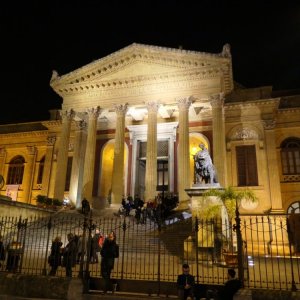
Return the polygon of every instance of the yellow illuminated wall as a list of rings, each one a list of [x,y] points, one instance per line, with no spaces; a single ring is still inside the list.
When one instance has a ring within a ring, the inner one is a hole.
[[[101,163],[100,191],[100,197],[107,197],[111,188],[111,184],[113,168],[114,152],[114,144],[115,146],[114,140],[110,140],[110,141],[106,143],[104,147],[102,152]],[[127,168],[128,168],[127,162],[128,156],[128,149],[126,144],[125,143],[124,152],[124,178],[126,179],[126,176],[128,172]],[[127,180],[124,181],[124,187],[126,187],[126,184]]]

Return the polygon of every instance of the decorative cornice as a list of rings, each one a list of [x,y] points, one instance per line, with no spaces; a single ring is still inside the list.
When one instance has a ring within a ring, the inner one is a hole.
[[[296,113],[300,115],[300,108],[283,108],[285,109],[280,109],[278,110],[278,114],[289,114],[293,113],[292,114]]]
[[[272,106],[276,108],[278,106],[280,99],[276,98],[268,98],[270,99],[249,100],[251,101],[244,102],[226,103],[225,103],[224,107],[227,109],[237,109],[235,108],[241,109],[245,109],[248,107],[254,107],[261,106],[259,107],[266,106]]]
[[[219,67],[215,66],[208,69],[203,69],[195,68],[181,71],[177,72],[173,72],[151,75],[145,75],[126,78],[103,80],[83,82],[71,84],[66,84],[62,87],[58,88],[57,92],[63,97],[64,96],[75,95],[79,93],[86,93],[91,92],[95,93],[99,92],[106,93],[110,91],[115,90],[127,88],[146,88],[152,85],[159,85],[166,88],[174,87],[178,86],[178,82],[192,81],[196,81],[214,78],[219,77],[224,73]]]
[[[14,139],[18,137],[18,138],[27,137],[41,137],[46,136],[48,135],[48,131],[38,131],[34,132],[29,132],[15,133],[1,134],[0,136],[0,140],[9,138],[13,138]]]
[[[47,146],[54,146],[54,145],[56,141],[56,136],[48,136],[47,139]]]
[[[227,55],[230,51],[228,45],[224,45],[223,49],[221,53],[215,54],[178,49],[145,45],[135,43],[91,63],[63,76],[59,76],[57,72],[53,71],[52,77],[50,83],[53,88],[61,84],[73,83],[78,82],[89,81],[98,76],[104,74],[108,74],[125,65],[134,61],[139,60],[154,61],[157,63],[170,64],[185,68],[192,66],[199,67],[209,65],[213,62],[223,63],[231,60],[231,56]]]
[[[252,129],[247,127],[242,127],[244,128],[238,128],[231,136],[231,141],[242,140],[257,140],[259,136],[256,131]]]
[[[276,125],[276,121],[274,120],[262,120],[262,123],[265,130],[270,130],[274,129]]]

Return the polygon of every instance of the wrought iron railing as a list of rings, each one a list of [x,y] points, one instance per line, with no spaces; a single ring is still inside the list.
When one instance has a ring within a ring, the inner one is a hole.
[[[96,230],[100,230],[105,234],[113,230],[116,234],[120,250],[119,258],[115,260],[115,265],[112,276],[119,279],[146,280],[161,282],[175,282],[184,262],[190,264],[191,272],[196,278],[197,283],[210,284],[223,284],[227,279],[227,269],[232,267],[237,269],[240,277],[246,287],[255,288],[267,288],[287,290],[299,288],[300,278],[299,254],[296,250],[298,240],[291,234],[296,231],[287,226],[287,215],[242,215],[232,225],[219,219],[211,220],[202,220],[194,219],[189,215],[176,216],[160,222],[148,220],[143,224],[137,223],[132,216],[125,217],[97,218],[92,215],[85,216],[77,212],[69,213],[56,213],[50,218],[16,218],[0,217],[0,235],[5,251],[5,258],[1,262],[0,271],[40,275],[48,275],[50,268],[48,261],[52,240],[57,236],[61,236],[64,246],[67,242],[67,234],[71,233],[82,236],[86,249],[85,254],[73,269],[73,277],[100,277],[100,254],[98,254],[99,263],[90,263],[90,251],[91,239]],[[65,269],[59,266],[56,276],[65,276]]]

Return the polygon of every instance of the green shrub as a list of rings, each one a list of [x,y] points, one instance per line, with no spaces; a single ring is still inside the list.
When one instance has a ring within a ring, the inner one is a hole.
[[[48,196],[45,201],[45,204],[48,205],[52,205],[52,198],[48,198]]]
[[[47,204],[46,203],[47,196],[43,195],[37,195],[36,199],[37,203],[43,204]]]
[[[53,205],[58,206],[62,206],[63,205],[63,201],[58,199],[53,199],[52,201]]]

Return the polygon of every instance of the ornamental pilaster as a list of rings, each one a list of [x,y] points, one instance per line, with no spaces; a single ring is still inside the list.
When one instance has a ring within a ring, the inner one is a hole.
[[[4,173],[5,165],[6,157],[7,153],[5,147],[1,147],[0,150],[0,176],[1,174],[4,178]]]
[[[96,140],[97,126],[97,122],[100,112],[100,107],[98,106],[87,109],[87,113],[88,117],[87,140],[85,154],[84,162],[83,181],[82,179],[83,184],[83,188],[82,193],[85,198],[90,201],[90,202],[93,207],[92,198],[93,187],[94,171],[95,158]]]
[[[179,200],[182,206],[186,205],[189,199],[189,195],[184,190],[190,188],[190,174],[189,141],[189,109],[192,102],[191,97],[187,98],[177,99],[177,103],[179,110],[179,123],[178,128],[179,134],[178,157],[178,176],[177,174],[178,182],[178,186]]]
[[[72,109],[65,111],[61,111],[62,123],[62,127],[61,134],[58,146],[57,162],[56,167],[56,172],[54,188],[54,198],[58,199],[63,200],[64,196],[67,169],[68,157],[68,153],[69,141],[70,137],[71,123],[75,115],[74,109]]]
[[[276,150],[275,133],[275,128],[276,124],[275,120],[271,119],[272,120],[264,120],[262,121],[264,129],[265,141],[266,152],[269,182],[270,190],[271,212],[275,213],[279,212],[283,212],[281,195],[280,182],[280,178],[279,174],[277,154]]]
[[[218,181],[222,186],[227,186],[227,178],[226,173],[227,175],[226,153],[225,132],[224,107],[224,93],[214,95],[210,96],[210,102],[212,109],[213,146],[213,151],[214,165],[217,171]]]
[[[80,120],[75,123],[76,129],[75,128],[74,148],[74,152],[72,164],[69,195],[70,200],[74,206],[78,209],[81,205],[82,179],[83,175],[83,170],[85,153],[86,141],[86,132],[87,124],[84,120]]]
[[[49,196],[48,194],[49,192],[49,188],[51,173],[52,166],[53,160],[53,155],[54,147],[56,140],[56,136],[50,136],[48,137],[47,138],[47,146],[46,150],[44,168],[43,172],[42,185],[42,192],[41,190],[42,195]]]
[[[124,104],[114,105],[114,109],[117,117],[116,122],[115,140],[114,151],[113,169],[112,180],[112,203],[117,204],[121,203],[122,198],[124,191],[124,152],[125,130],[125,117],[128,107],[128,103]]]
[[[151,101],[146,103],[148,112],[147,131],[147,137],[146,160],[146,164],[145,185],[145,201],[153,201],[156,195],[157,177],[157,114],[159,106],[159,102]]]
[[[27,154],[23,180],[22,184],[23,190],[23,198],[25,203],[31,203],[31,197],[32,187],[33,183],[34,169],[36,158],[37,149],[33,146],[27,146]]]

